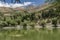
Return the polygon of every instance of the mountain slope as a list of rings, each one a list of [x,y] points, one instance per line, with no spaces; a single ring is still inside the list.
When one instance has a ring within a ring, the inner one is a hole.
[[[19,8],[21,7],[14,8],[4,7],[0,7],[0,12],[11,12],[16,11],[23,12],[27,11],[28,12],[37,12],[43,10],[52,6],[54,5],[50,4],[47,3],[41,6],[40,5],[38,6],[29,6],[25,8]]]

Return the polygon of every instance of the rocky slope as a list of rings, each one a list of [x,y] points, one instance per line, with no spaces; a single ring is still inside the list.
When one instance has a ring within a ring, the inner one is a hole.
[[[23,8],[14,8],[4,7],[0,7],[0,12],[11,12],[16,11],[23,12],[27,11],[28,12],[36,12],[47,8],[53,5],[49,4],[45,3],[47,4],[45,4],[41,6],[40,5],[38,6],[30,6]]]

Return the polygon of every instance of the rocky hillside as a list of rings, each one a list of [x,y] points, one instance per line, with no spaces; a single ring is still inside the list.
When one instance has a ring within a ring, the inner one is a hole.
[[[23,12],[27,11],[28,12],[36,12],[47,8],[51,6],[52,5],[47,3],[41,6],[40,5],[36,6],[30,6],[23,8],[14,8],[4,7],[0,7],[0,12],[11,12],[16,11]]]

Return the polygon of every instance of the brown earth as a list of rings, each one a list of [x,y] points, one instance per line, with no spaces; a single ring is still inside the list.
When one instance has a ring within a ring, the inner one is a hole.
[[[21,12],[37,12],[45,9],[52,6],[53,5],[47,3],[41,6],[40,5],[36,6],[29,6],[25,8],[27,9],[21,8],[12,8],[4,7],[0,7],[0,12],[4,12],[8,13],[16,11]]]

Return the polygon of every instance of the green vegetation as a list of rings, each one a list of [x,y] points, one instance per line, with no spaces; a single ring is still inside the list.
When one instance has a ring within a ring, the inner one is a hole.
[[[50,7],[46,9],[38,11],[39,12],[26,12],[28,11],[21,12],[15,11],[8,13],[0,12],[0,29],[1,29],[0,32],[0,40],[60,40],[60,33],[59,29],[60,31],[58,24],[60,25],[60,9],[59,2],[60,4],[59,0],[53,1],[48,0],[48,2],[51,2],[49,3],[54,4],[50,9]],[[16,26],[20,26],[24,28],[20,30],[12,29],[14,30],[6,30],[8,29],[4,30],[2,28],[7,27],[18,27]],[[42,30],[41,28],[37,29],[39,30],[35,29],[36,25],[39,25],[40,28],[42,25]],[[30,30],[27,30],[28,26],[32,27],[31,28]],[[47,25],[49,26],[47,30],[46,26]],[[49,24],[54,25],[52,26],[48,25]],[[53,28],[50,28],[51,27]],[[58,28],[57,29],[57,27],[58,27]],[[43,31],[43,29],[44,29],[44,30]]]
[[[56,28],[58,22],[56,21],[59,20],[60,20],[59,16],[60,18],[60,14],[56,12],[58,11],[56,9],[55,11],[52,7],[51,9],[47,10],[49,11],[43,10],[39,12],[28,13],[28,12],[21,13],[16,11],[17,12],[6,13],[0,12],[0,25],[2,29],[2,27],[6,27],[9,26],[7,27],[15,26],[15,28],[18,24],[19,25],[23,26],[24,29],[27,29],[26,26],[31,26],[32,28],[36,27],[34,26],[37,25],[37,24],[43,27],[44,29],[45,27],[45,25],[49,23],[53,24],[53,26],[54,24]],[[58,18],[56,20],[53,18]]]
[[[45,26],[46,24],[47,23],[43,20],[44,21],[41,21],[40,25],[41,25],[43,29],[47,26]]]
[[[45,29],[46,30],[39,29],[41,30],[25,30],[27,31],[23,30],[4,30],[0,31],[0,40],[60,40],[60,30],[59,32],[60,29],[58,29],[54,31],[55,30],[51,30]]]
[[[52,19],[52,23],[56,29],[57,26],[57,19],[55,18]]]

